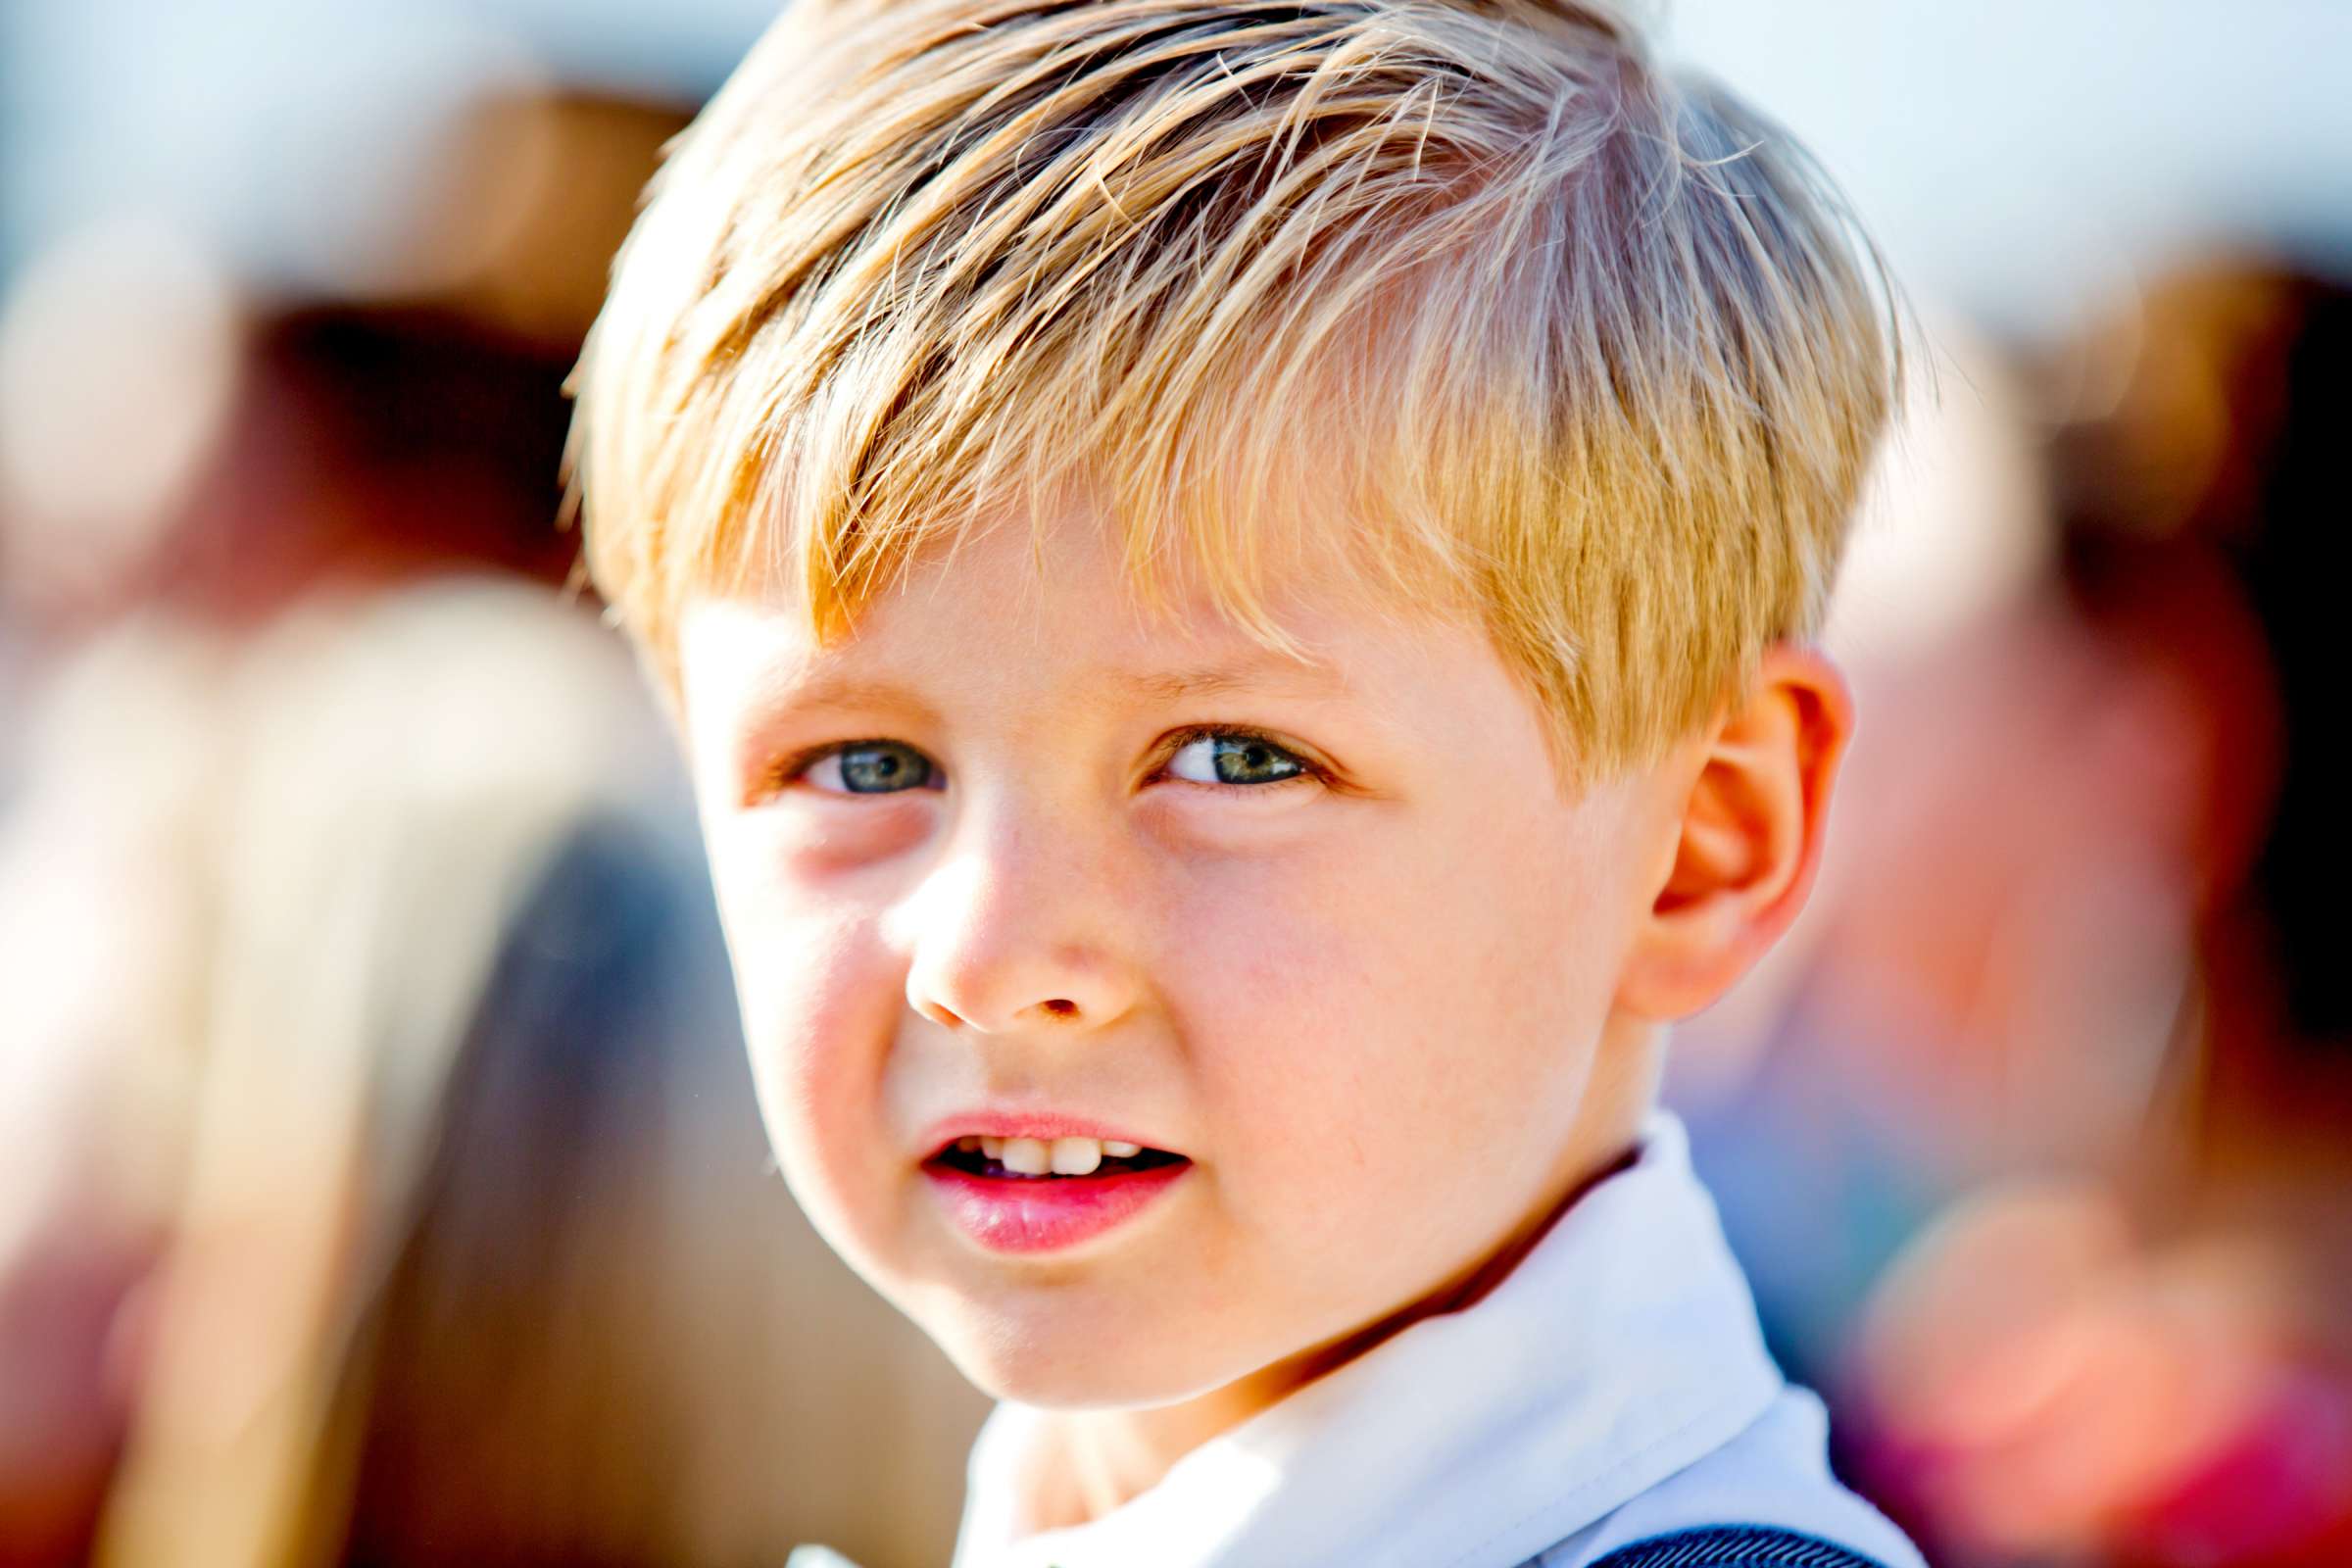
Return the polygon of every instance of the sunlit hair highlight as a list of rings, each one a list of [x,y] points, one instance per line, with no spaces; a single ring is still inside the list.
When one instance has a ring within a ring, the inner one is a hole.
[[[1885,275],[1814,165],[1785,132],[1716,87],[1660,73],[1627,20],[1599,5],[1423,0],[1205,5],[1189,0],[865,0],[789,10],[673,149],[622,256],[579,370],[572,468],[592,577],[665,670],[681,602],[696,591],[774,594],[830,639],[913,561],[983,519],[1031,516],[1075,495],[1102,512],[1147,600],[1183,578],[1258,635],[1283,643],[1270,596],[1310,562],[1337,563],[1395,602],[1476,614],[1550,716],[1573,773],[1642,761],[1705,718],[1773,640],[1809,635],[1820,621],[1862,469],[1888,407],[1898,340]]]

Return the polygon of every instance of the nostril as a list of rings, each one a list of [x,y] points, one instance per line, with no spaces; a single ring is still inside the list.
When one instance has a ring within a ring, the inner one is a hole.
[[[1057,1017],[1066,1017],[1074,1015],[1078,1010],[1077,1005],[1071,1001],[1056,998],[1046,1001],[1042,1004],[1047,1012]]]
[[[914,1011],[936,1024],[951,1031],[964,1028],[966,1020],[955,1010],[928,999],[922,999],[914,1002]]]

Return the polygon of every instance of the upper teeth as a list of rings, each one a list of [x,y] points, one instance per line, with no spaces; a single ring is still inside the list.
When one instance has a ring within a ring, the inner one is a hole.
[[[1052,1139],[977,1135],[958,1138],[956,1148],[963,1152],[978,1152],[1017,1174],[1085,1176],[1098,1169],[1105,1156],[1123,1158],[1139,1155],[1143,1146],[1130,1142],[1080,1137],[1066,1137]]]

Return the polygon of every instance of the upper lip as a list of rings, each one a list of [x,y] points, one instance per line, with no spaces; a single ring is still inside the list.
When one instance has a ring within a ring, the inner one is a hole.
[[[1041,1110],[975,1109],[941,1117],[930,1125],[922,1137],[927,1158],[940,1152],[962,1137],[1031,1138],[1046,1141],[1061,1138],[1089,1138],[1103,1142],[1119,1142],[1165,1150],[1166,1146],[1131,1130],[1091,1118]]]

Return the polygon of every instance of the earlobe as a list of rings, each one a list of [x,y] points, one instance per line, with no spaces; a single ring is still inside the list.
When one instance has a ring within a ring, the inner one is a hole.
[[[1695,773],[1682,807],[1670,864],[1643,919],[1619,985],[1618,1006],[1660,1022],[1686,1016],[1715,1002],[1779,938],[1800,909],[1818,868],[1831,792],[1852,723],[1851,695],[1836,666],[1815,650],[1785,645],[1768,651],[1744,696],[1727,708],[1698,745]]]

